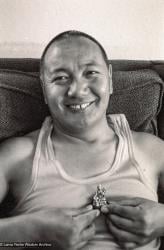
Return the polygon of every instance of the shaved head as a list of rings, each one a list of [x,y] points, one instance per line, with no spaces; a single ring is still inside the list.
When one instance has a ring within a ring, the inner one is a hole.
[[[99,48],[102,54],[102,55],[108,69],[108,60],[107,55],[103,47],[96,39],[89,35],[83,32],[78,31],[74,30],[70,30],[59,34],[52,39],[47,45],[43,52],[42,57],[41,55],[40,66],[40,75],[42,76],[44,69],[44,65],[45,59],[44,61],[47,52],[51,46],[58,42],[62,40],[68,40],[68,41],[74,38],[79,37],[83,37],[87,39],[88,39],[96,44]]]

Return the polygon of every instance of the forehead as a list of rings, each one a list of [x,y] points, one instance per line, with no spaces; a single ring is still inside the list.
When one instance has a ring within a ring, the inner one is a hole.
[[[87,64],[91,63],[96,64],[101,64],[105,66],[105,61],[103,57],[102,52],[98,45],[94,42],[87,38],[83,37],[69,37],[71,38],[66,38],[59,41],[54,42],[50,47],[47,52],[45,56],[44,62],[44,66],[47,68],[56,67],[54,66],[60,67],[60,65],[68,64],[68,63],[72,62],[75,64]]]

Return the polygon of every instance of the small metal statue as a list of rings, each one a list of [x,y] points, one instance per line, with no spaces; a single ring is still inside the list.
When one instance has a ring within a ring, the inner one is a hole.
[[[106,191],[104,187],[103,188],[101,184],[100,183],[97,187],[97,190],[94,196],[93,195],[93,200],[92,202],[93,208],[100,209],[101,207],[101,206],[109,204],[108,203],[106,199],[105,194]]]

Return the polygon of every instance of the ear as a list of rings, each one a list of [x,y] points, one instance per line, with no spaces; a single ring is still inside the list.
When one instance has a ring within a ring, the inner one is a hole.
[[[47,101],[45,93],[45,86],[44,88],[45,84],[44,81],[42,77],[43,76],[40,76],[40,80],[43,93],[44,100],[46,105],[48,104]]]
[[[112,74],[112,66],[113,65],[109,64],[109,93],[112,94],[113,92],[113,87]]]

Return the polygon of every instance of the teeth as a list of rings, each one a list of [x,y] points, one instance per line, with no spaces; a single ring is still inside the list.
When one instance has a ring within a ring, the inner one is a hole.
[[[87,108],[90,104],[91,103],[85,103],[83,104],[79,104],[75,105],[75,104],[68,106],[72,109],[77,110],[83,110]]]

